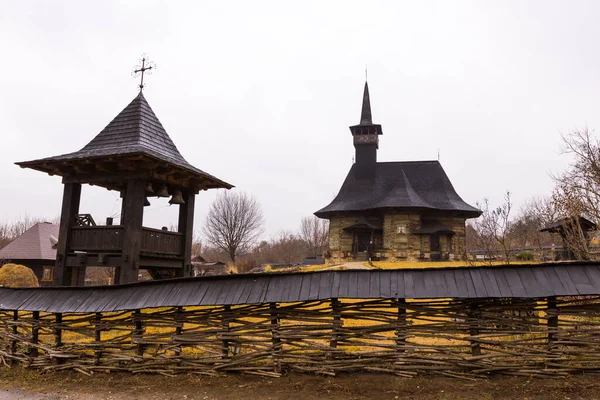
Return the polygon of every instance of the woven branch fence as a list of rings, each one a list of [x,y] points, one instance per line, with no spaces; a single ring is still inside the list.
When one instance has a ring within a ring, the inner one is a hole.
[[[87,374],[97,371],[121,371],[170,375],[184,372],[213,375],[234,371],[275,377],[287,370],[333,375],[340,371],[369,371],[386,372],[408,377],[424,372],[467,379],[499,374],[553,377],[579,372],[600,371],[600,297],[534,299],[420,300],[391,299],[359,300],[335,299],[294,303],[253,304],[228,306],[159,308],[106,313],[51,313],[20,311],[0,311],[0,362],[7,366],[21,364],[28,367],[51,371],[71,369]]]

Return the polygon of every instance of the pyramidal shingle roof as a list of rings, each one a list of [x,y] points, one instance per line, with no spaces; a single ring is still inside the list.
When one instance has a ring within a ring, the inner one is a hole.
[[[56,249],[53,247],[57,242],[59,230],[59,226],[51,223],[43,222],[36,224],[32,227],[0,250],[0,260],[55,260],[56,256]]]
[[[375,167],[374,176],[365,176],[358,173],[357,163],[352,166],[338,194],[330,204],[314,214],[325,219],[332,213],[341,212],[373,210],[386,208],[421,209],[452,211],[458,212],[470,217],[476,217],[480,215],[481,211],[469,205],[457,194],[444,170],[438,161],[411,161],[407,162],[378,162]]]
[[[30,161],[16,163],[23,167],[32,167],[37,164],[105,157],[141,154],[166,162],[216,181],[226,188],[231,188],[231,185],[193,166],[184,159],[146,100],[141,91],[99,134],[80,150],[76,152]]]
[[[93,139],[79,151],[66,156],[76,156],[91,157],[111,155],[118,155],[132,153],[145,153],[165,159],[171,162],[191,167],[180,153],[140,91],[139,95],[120,113]]]

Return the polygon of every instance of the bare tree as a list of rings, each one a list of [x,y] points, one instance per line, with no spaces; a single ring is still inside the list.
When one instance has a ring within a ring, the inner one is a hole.
[[[300,239],[304,242],[307,248],[309,256],[316,257],[323,254],[328,243],[329,233],[329,220],[321,219],[315,216],[311,217],[306,217],[301,220],[301,224],[299,234]]]
[[[504,202],[499,206],[495,208],[491,207],[487,198],[481,203],[477,202],[477,206],[482,212],[482,216],[470,224],[477,232],[483,248],[491,258],[492,253],[499,247],[507,263],[510,263],[511,244],[509,235],[511,227],[510,214],[512,208],[512,204],[509,190],[504,195]]]
[[[571,207],[575,210],[596,221],[600,221],[600,142],[592,136],[587,127],[562,136],[564,153],[573,156],[573,160],[567,170],[553,177],[557,185],[554,195],[554,200],[561,211],[568,212]]]
[[[208,242],[214,246],[219,248],[226,252],[234,265],[236,260],[237,255],[249,250],[259,237],[263,230],[264,218],[259,203],[251,196],[242,192],[224,192],[218,196],[211,206],[207,217],[203,232]]]
[[[579,217],[585,217],[597,224],[600,220],[600,141],[598,141],[586,127],[562,136],[563,146],[563,153],[573,156],[572,161],[568,168],[563,172],[553,176],[556,186],[553,195],[553,200],[560,215],[566,219],[563,237],[565,244],[577,259],[586,259],[590,257],[587,242],[587,238],[579,223]]]
[[[270,259],[266,260],[269,262],[276,262],[290,264],[302,261],[305,256],[306,250],[305,245],[301,239],[292,233],[285,231],[281,231],[276,238],[271,239],[270,246]]]

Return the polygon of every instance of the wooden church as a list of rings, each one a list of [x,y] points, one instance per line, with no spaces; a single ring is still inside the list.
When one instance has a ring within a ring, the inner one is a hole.
[[[315,213],[318,217],[328,219],[330,224],[328,257],[332,262],[373,259],[394,261],[399,260],[449,260],[461,258],[465,253],[465,219],[479,217],[482,212],[463,201],[454,189],[439,161],[377,162],[377,152],[379,144],[379,135],[383,134],[381,125],[373,124],[370,103],[368,84],[365,82],[360,124],[350,127],[356,154],[355,160],[338,194],[330,204]]]
[[[143,72],[152,68],[141,65],[142,81],[139,94],[95,137],[79,151],[51,157],[16,163],[23,168],[30,168],[53,175],[61,176],[64,187],[55,268],[52,272],[54,285],[65,286],[83,286],[87,267],[106,267],[115,269],[114,283],[129,283],[138,281],[140,269],[146,269],[154,279],[191,276],[193,271],[191,257],[195,195],[203,190],[218,188],[233,188],[229,184],[193,166],[184,159],[151,108],[143,94]],[[108,218],[104,224],[79,210],[82,184],[89,184],[120,192],[122,200],[120,224],[113,224],[112,218]],[[179,208],[177,231],[143,227],[144,206],[149,205],[148,197],[170,197],[169,203]]]

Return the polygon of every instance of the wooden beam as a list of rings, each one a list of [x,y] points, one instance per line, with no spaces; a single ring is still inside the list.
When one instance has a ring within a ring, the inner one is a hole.
[[[223,312],[223,319],[221,322],[222,329],[221,331],[225,337],[228,337],[230,328],[229,320],[229,316],[231,308],[229,305],[225,305]],[[225,359],[229,358],[229,340],[225,338],[222,342],[222,353],[221,358],[225,360]]]
[[[13,315],[12,332],[14,336],[14,338],[11,342],[11,355],[15,356],[17,352],[17,346],[18,342],[16,338],[18,334],[18,327],[19,311],[15,310],[14,312],[13,310]],[[11,364],[15,364],[17,362],[14,358],[11,360]]]
[[[62,346],[62,313],[56,313],[55,316],[55,325],[54,329],[55,345],[57,348]]]
[[[281,363],[280,356],[282,348],[280,333],[280,323],[277,305],[277,303],[270,303],[269,307],[271,322],[270,326],[271,330],[272,342],[272,356],[274,367],[274,371],[278,373],[281,371]]]
[[[180,258],[165,258],[159,257],[142,254],[140,258],[140,268],[147,268],[170,269],[184,269],[184,261]],[[183,276],[183,273],[179,274],[176,273],[177,276]]]
[[[117,172],[119,171],[108,174],[101,172],[90,174],[92,173],[82,174],[74,174],[63,177],[63,183],[84,183],[88,184],[91,183],[100,186],[107,184],[123,183],[133,179],[150,179],[151,173],[147,171],[144,171],[132,173],[128,171]]]
[[[183,247],[182,251],[184,268],[181,273],[177,273],[177,276],[192,276],[191,254],[192,250],[194,210],[195,204],[195,194],[191,191],[187,189],[182,191],[182,196],[185,202],[184,204],[179,205],[178,232],[183,234]]]
[[[81,184],[72,183],[68,183],[64,185],[62,206],[57,248],[57,256],[55,264],[53,283],[56,286],[66,286],[71,284],[71,278],[70,269],[67,265],[68,255],[68,250],[71,237],[71,230],[76,216],[79,212],[81,192]]]
[[[120,279],[120,284],[137,282],[138,278],[142,236],[143,208],[145,196],[145,191],[146,181],[139,179],[128,180],[124,202],[123,211],[123,220],[120,224],[124,226],[123,235],[123,263],[120,269]]]
[[[31,346],[29,350],[29,355],[32,357],[37,357],[39,353],[38,347],[37,346],[39,342],[39,338],[40,322],[39,323],[40,315],[40,311],[32,311],[32,317],[33,321],[31,325],[31,335],[30,342],[35,346]]]
[[[481,355],[481,347],[479,339],[474,337],[476,337],[479,335],[479,318],[480,314],[475,311],[478,307],[477,303],[471,303],[468,307],[468,317],[469,331],[471,351],[472,356],[476,357]]]
[[[89,254],[85,263],[85,267],[115,267],[120,266],[123,262],[121,255],[116,254],[104,255],[99,259],[99,254]],[[82,267],[80,260],[74,255],[70,255],[67,259],[66,265],[69,267]]]
[[[133,316],[135,328],[133,336],[136,340],[137,338],[136,354],[141,357],[143,356],[145,349],[144,344],[140,342],[143,338],[144,333],[144,329],[141,315],[141,311],[139,310],[135,310]]]
[[[548,340],[548,345],[551,350],[555,345],[558,328],[558,310],[557,306],[556,297],[548,297],[547,302],[547,312],[548,316],[547,318]]]
[[[407,332],[407,318],[406,299],[402,298],[397,298],[398,312],[397,318],[396,339],[397,352],[403,352],[405,351]]]
[[[94,364],[96,365],[100,364],[101,356],[102,358],[101,343],[101,339],[102,325],[101,327],[102,319],[102,313],[96,312],[94,320],[94,338],[96,347]]]
[[[337,347],[339,336],[340,331],[343,324],[341,317],[341,304],[337,298],[331,298],[331,305],[333,320],[333,324],[331,336],[329,346],[332,350],[332,352],[327,353],[327,359],[335,359],[335,356],[333,352]]]

